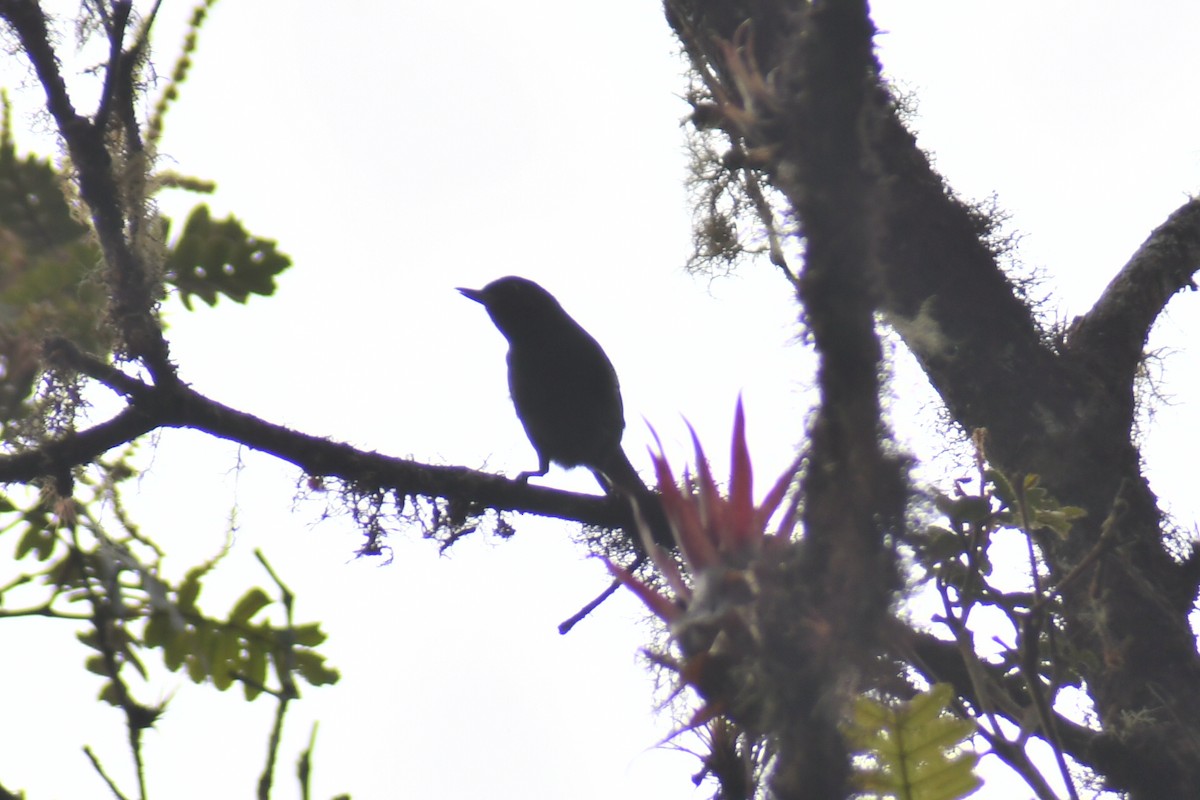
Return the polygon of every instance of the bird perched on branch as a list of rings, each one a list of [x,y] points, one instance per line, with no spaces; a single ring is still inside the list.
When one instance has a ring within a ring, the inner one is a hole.
[[[458,288],[459,293],[483,305],[496,326],[509,342],[508,375],[511,396],[518,416],[539,458],[538,470],[520,473],[519,480],[546,474],[552,461],[565,467],[585,466],[591,470],[607,493],[621,490],[639,498],[650,493],[621,447],[624,424],[623,405],[616,371],[600,345],[569,315],[549,292],[529,279],[511,276],[498,279],[479,289]]]

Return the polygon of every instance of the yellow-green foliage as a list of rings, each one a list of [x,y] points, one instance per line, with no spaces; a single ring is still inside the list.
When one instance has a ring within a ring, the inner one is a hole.
[[[938,684],[907,702],[891,703],[861,696],[856,702],[853,722],[847,727],[846,736],[857,757],[856,783],[862,798],[905,800],[960,800],[975,791],[983,782],[974,772],[979,755],[966,749],[966,741],[975,729],[973,724],[954,715],[947,707],[955,693],[950,685]]]

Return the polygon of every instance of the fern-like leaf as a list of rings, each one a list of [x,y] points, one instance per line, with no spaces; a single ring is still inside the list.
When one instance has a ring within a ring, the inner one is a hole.
[[[947,708],[954,694],[952,687],[946,684],[938,684],[907,702],[893,704],[861,696],[856,702],[853,721],[846,730],[847,739],[859,757],[855,779],[862,798],[876,800],[961,800],[979,788],[983,781],[974,773],[979,754],[964,749],[965,742],[974,730],[973,724],[956,716]]]

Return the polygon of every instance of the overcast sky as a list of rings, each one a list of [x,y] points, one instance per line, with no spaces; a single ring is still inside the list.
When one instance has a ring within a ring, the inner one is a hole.
[[[174,299],[166,305],[173,351],[185,380],[219,401],[291,426],[389,454],[514,474],[537,463],[507,399],[503,341],[480,308],[453,291],[514,273],[540,281],[603,344],[620,373],[627,413],[626,449],[645,470],[649,420],[677,462],[686,457],[684,416],[723,465],[734,402],[743,393],[760,488],[789,461],[802,436],[811,377],[786,286],[765,262],[713,281],[683,275],[690,239],[683,145],[682,67],[657,3],[313,2],[218,3],[203,33],[192,76],[167,122],[163,166],[218,182],[214,211],[235,214],[295,260],[275,298],[186,314]],[[564,638],[555,627],[608,584],[562,524],[519,518],[511,542],[475,534],[443,557],[411,531],[391,537],[391,563],[353,559],[358,534],[345,519],[323,519],[323,500],[296,501],[296,471],[245,452],[198,435],[167,431],[146,447],[136,518],[169,551],[168,568],[180,571],[218,551],[237,508],[229,587],[213,586],[209,599],[220,610],[247,581],[267,583],[251,553],[260,546],[298,595],[297,617],[322,620],[342,684],[308,692],[290,714],[276,797],[296,797],[291,765],[319,718],[314,796],[488,798],[692,798],[696,758],[655,745],[673,729],[671,719],[653,716],[654,687],[636,659],[646,636],[638,603],[621,594]],[[1052,315],[1064,321],[1085,310],[1142,240],[1200,184],[1200,116],[1195,98],[1200,6],[1176,2],[1039,4],[889,0],[874,3],[881,56],[890,78],[917,97],[919,138],[956,189],[970,199],[996,194],[1023,238],[1020,258],[1043,272]],[[0,708],[24,721],[0,730],[0,781],[34,800],[105,796],[79,747],[91,744],[117,780],[132,788],[119,715],[94,701],[101,682],[82,672],[83,651],[65,626],[6,620]],[[175,798],[252,795],[273,711],[264,698],[251,705],[166,675],[151,690],[174,699],[147,744],[153,795]],[[1175,404],[1159,405],[1144,448],[1156,490],[1186,528],[1196,516],[1190,454],[1197,450],[1197,299],[1190,294],[1174,300],[1151,345],[1170,349],[1163,385]],[[0,80],[14,92],[18,145],[50,154],[55,147],[32,110],[40,99],[24,65],[7,59]],[[922,456],[939,446],[916,433],[934,417],[924,385],[902,366],[896,427]],[[156,50],[164,74],[172,61],[188,6],[166,2]],[[544,484],[591,491],[591,476],[554,470]],[[174,195],[162,204],[180,222],[195,198]],[[1013,797],[996,782],[979,797]]]

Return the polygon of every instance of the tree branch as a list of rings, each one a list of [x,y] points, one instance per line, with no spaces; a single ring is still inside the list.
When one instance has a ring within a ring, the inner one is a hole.
[[[906,629],[899,636],[906,641],[899,649],[905,651],[905,664],[915,669],[931,683],[946,682],[954,685],[956,693],[978,708],[982,706],[982,699],[977,697],[970,672],[956,643],[940,639],[926,632]],[[1009,670],[978,661],[979,669],[987,676],[989,684],[1002,692],[1000,713],[1020,728],[1025,710],[1034,702],[1023,677]],[[1091,750],[1099,733],[1055,713],[1054,720],[1063,749],[1080,763],[1091,763]],[[1049,740],[1051,735],[1043,732],[1042,737]]]
[[[623,527],[629,523],[629,514],[619,500],[545,488],[457,466],[430,465],[356,449],[347,444],[295,431],[218,403],[182,385],[153,399],[166,426],[191,428],[259,450],[292,463],[309,475],[335,477],[358,486],[391,490],[406,494],[443,498],[476,507],[527,512],[607,527]]]
[[[1068,383],[1046,338],[985,240],[991,222],[956,198],[932,167],[881,88],[878,100],[884,120],[876,129],[873,147],[883,172],[880,252],[885,288],[882,306],[886,318],[921,364],[954,419],[967,431],[987,426],[996,452],[990,453],[996,462],[1014,470],[1023,465],[1033,449],[1044,442],[1043,429],[1048,423],[1066,426],[1074,418],[1078,391]]]
[[[1115,389],[1124,390],[1132,384],[1152,327],[1169,300],[1183,288],[1198,289],[1192,277],[1200,266],[1200,199],[1191,199],[1172,213],[1165,222],[1155,229],[1111,282],[1091,309],[1075,321],[1066,342],[1066,351],[1084,360]]]
[[[76,466],[90,463],[111,449],[133,441],[159,427],[159,422],[136,407],[131,406],[107,421],[80,432],[68,434],[49,441],[36,448],[6,456],[0,456],[0,484],[25,483],[49,476],[58,476]]]
[[[797,582],[811,588],[811,613],[826,629],[819,657],[797,668],[812,684],[811,691],[799,692],[782,723],[769,731],[776,757],[769,780],[772,797],[836,798],[847,795],[851,763],[837,727],[841,712],[835,687],[874,658],[897,583],[895,554],[884,543],[903,528],[907,486],[900,460],[883,449],[878,370],[883,356],[874,321],[880,295],[877,227],[877,171],[867,132],[877,124],[873,98],[879,67],[872,52],[874,29],[865,0],[800,4],[757,4],[780,12],[777,26],[754,14],[738,18],[735,3],[716,4],[675,0],[668,3],[668,18],[682,36],[713,96],[716,117],[746,153],[764,153],[764,169],[802,221],[805,238],[805,268],[798,281],[798,293],[818,360],[819,406],[809,432],[809,464],[802,481],[805,556]]]
[[[113,418],[81,432],[64,435],[28,451],[0,457],[0,483],[27,482],[94,461],[104,453],[161,427],[189,428],[244,445],[292,463],[308,475],[337,478],[352,486],[449,500],[466,508],[488,508],[537,514],[607,528],[634,529],[627,505],[617,499],[551,489],[461,467],[430,465],[357,449],[349,445],[296,431],[223,405],[181,384],[150,386],[83,354],[68,343],[56,339],[47,349],[57,364],[89,375],[132,399],[131,405]]]

